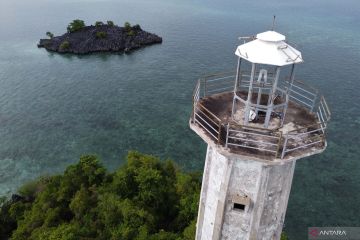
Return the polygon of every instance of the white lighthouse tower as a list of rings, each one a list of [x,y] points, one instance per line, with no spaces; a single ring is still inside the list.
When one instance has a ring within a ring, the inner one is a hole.
[[[236,72],[209,75],[199,79],[194,91],[193,102],[193,111],[190,121],[190,127],[208,144],[203,177],[197,224],[196,240],[255,240],[262,239],[267,240],[280,239],[293,177],[296,160],[324,151],[326,147],[325,130],[330,117],[330,112],[324,98],[317,90],[301,81],[295,79],[295,66],[303,61],[301,53],[286,42],[285,36],[274,31],[267,31],[248,39],[249,41],[237,47],[235,54],[239,59]]]

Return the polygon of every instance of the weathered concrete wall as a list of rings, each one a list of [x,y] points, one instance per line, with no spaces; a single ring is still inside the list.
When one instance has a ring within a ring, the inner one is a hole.
[[[287,207],[288,199],[290,193],[292,181],[295,165],[295,161],[292,163],[288,163],[283,165],[267,167],[264,167],[263,175],[268,177],[263,179],[265,188],[265,194],[261,195],[262,199],[258,198],[258,201],[264,202],[261,216],[259,220],[260,222],[258,229],[256,232],[257,236],[257,239],[280,239],[280,237]],[[254,229],[257,228],[254,221]]]
[[[222,219],[223,209],[225,202],[226,195],[226,191],[224,191],[224,183],[228,182],[228,178],[226,178],[227,172],[230,176],[229,167],[230,167],[229,160],[209,146],[208,147],[205,166],[203,178],[202,188],[199,211],[197,227],[197,239],[214,239],[215,236],[220,237],[221,225]]]
[[[234,161],[234,165],[232,173],[230,179],[229,187],[227,193],[227,204],[225,210],[225,215],[224,222],[222,230],[222,239],[235,239],[233,240],[242,239],[250,239],[251,224],[254,212],[254,199],[258,198],[260,180],[262,168],[262,163],[259,162],[239,159],[231,159]],[[247,196],[250,198],[250,204],[246,207],[244,211],[238,211],[233,209],[233,205],[231,198],[236,195]]]
[[[258,240],[262,239],[267,240],[280,239],[281,232],[292,182],[293,173],[295,165],[295,161],[288,161],[282,165],[271,165],[264,162],[254,161],[245,156],[236,155],[226,156],[222,155],[216,148],[209,145],[208,147],[203,178],[197,226],[196,240],[244,240],[249,239],[254,240]],[[235,196],[248,196],[251,202],[242,210],[233,209],[233,200]]]

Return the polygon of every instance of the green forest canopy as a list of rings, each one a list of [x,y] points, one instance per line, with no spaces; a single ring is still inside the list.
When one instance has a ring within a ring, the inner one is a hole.
[[[200,188],[200,174],[181,172],[172,161],[161,161],[155,157],[134,152],[129,152],[126,164],[113,173],[108,173],[100,163],[96,156],[89,155],[81,157],[79,162],[68,167],[62,175],[44,177],[26,184],[21,187],[18,195],[13,195],[11,200],[3,199],[0,203],[0,239],[27,240],[86,240],[94,239],[149,240],[193,240],[195,236],[195,228]],[[280,240],[289,240],[283,232]]]
[[[95,156],[83,156],[77,164],[71,165],[65,170],[64,174],[41,178],[25,185],[19,189],[19,195],[2,203],[0,215],[0,239],[25,240],[29,239],[44,240],[112,239],[157,240],[194,240],[195,226],[200,188],[200,174],[182,173],[172,161],[161,161],[155,157],[134,152],[128,152],[127,163],[113,173],[108,173]]]

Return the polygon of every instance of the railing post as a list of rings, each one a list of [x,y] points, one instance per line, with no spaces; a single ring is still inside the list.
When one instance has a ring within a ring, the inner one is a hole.
[[[282,132],[280,132],[280,137],[279,135],[277,150],[276,151],[275,158],[277,158],[279,153],[280,147],[282,140]]]
[[[234,93],[235,95],[237,91],[238,90],[239,80],[239,75],[241,74],[240,71],[241,62],[241,58],[239,56],[238,61],[237,69],[235,78]]]
[[[228,148],[228,143],[229,129],[229,124],[228,122],[227,126],[226,139],[225,148]]]
[[[221,120],[218,125],[219,129],[218,134],[218,144],[221,144],[221,133],[222,125]]]
[[[318,95],[318,91],[317,91],[313,101],[312,108],[311,106],[310,112],[312,113],[314,109]]]
[[[245,106],[244,117],[244,125],[248,125],[249,120],[249,116],[251,101],[252,94],[253,88],[253,83],[255,75],[255,63],[252,63],[252,67],[250,80],[248,93],[246,102]]]
[[[288,139],[288,134],[287,136],[286,134],[285,139],[283,147],[283,150],[281,155],[281,159],[283,159],[286,152],[286,150]]]
[[[283,115],[281,121],[281,126],[282,128],[285,120],[286,114],[288,107],[289,101],[289,97],[287,94],[285,97],[285,101],[286,103],[283,109]]]
[[[232,108],[231,116],[233,120],[234,119],[235,109],[236,99],[237,101],[236,97],[233,97]]]
[[[206,97],[206,77],[204,77],[204,97]]]

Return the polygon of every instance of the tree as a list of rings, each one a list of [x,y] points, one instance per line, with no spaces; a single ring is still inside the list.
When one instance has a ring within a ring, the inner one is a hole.
[[[127,35],[128,36],[132,37],[135,36],[138,31],[141,31],[141,29],[140,25],[136,24],[137,25],[131,26],[132,25],[128,22],[125,22],[124,27],[124,29]]]
[[[54,36],[54,34],[48,31],[47,33],[46,31],[46,34],[51,40]]]
[[[284,231],[283,233],[282,231],[280,240],[289,240],[289,239],[286,233]]]
[[[196,221],[194,218],[190,224],[190,225],[185,228],[183,232],[183,240],[193,240],[195,238],[196,230]]]
[[[135,36],[136,35],[135,31],[131,30],[127,32],[127,35],[130,36]]]
[[[129,22],[125,22],[124,24],[124,28],[126,32],[129,32],[131,29],[131,24]]]
[[[10,200],[8,201],[7,202],[5,198],[1,198],[0,211],[0,239],[6,239],[10,236],[12,231],[17,228],[17,219],[11,214],[10,209],[12,207],[12,203]]]
[[[96,32],[96,38],[101,39],[103,39],[107,37],[107,33],[102,31],[98,32]]]
[[[85,24],[83,20],[75,19],[77,20],[73,20],[72,22],[68,24],[67,31],[70,33],[78,31],[85,27]]]
[[[59,47],[60,50],[65,50],[69,48],[70,46],[70,45],[69,41],[66,40],[62,42]]]
[[[107,21],[107,25],[112,26],[114,26],[114,22],[109,20]]]
[[[100,21],[96,21],[95,24],[96,28],[97,27],[104,25],[104,23]]]
[[[135,31],[141,31],[142,30],[139,24],[135,24],[136,25],[132,26],[132,29]]]
[[[88,155],[82,156],[78,163],[71,165],[60,175],[44,177],[25,185],[19,191],[23,196],[15,197],[16,201],[2,199],[0,213],[0,238],[17,240],[30,239],[68,240],[77,239],[98,239],[102,240],[113,239],[136,240],[187,240],[194,239],[198,200],[199,200],[200,180],[199,174],[190,174],[182,172],[172,161],[163,161],[153,156],[141,154],[137,152],[129,152],[126,163],[113,173],[107,173],[96,156]]]

